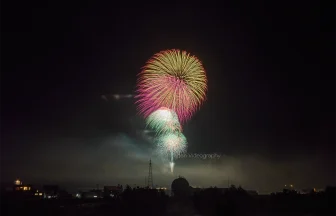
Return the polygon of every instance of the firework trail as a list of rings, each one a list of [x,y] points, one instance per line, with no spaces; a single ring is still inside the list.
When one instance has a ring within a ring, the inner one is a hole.
[[[160,156],[161,155],[167,158],[167,157],[170,158],[170,162],[171,172],[173,172],[174,166],[174,157],[178,157],[180,155],[185,153],[187,148],[187,141],[185,137],[182,133],[168,133],[158,137],[157,141],[157,145]]]
[[[147,117],[153,112],[161,107],[166,107],[175,111],[179,119],[182,123],[191,118],[191,117],[196,111],[205,99],[207,88],[207,80],[205,72],[201,62],[196,57],[191,55],[185,51],[175,50],[174,49],[160,52],[154,55],[143,68],[139,75],[137,86],[138,88],[136,97],[137,99],[137,105],[140,113]]]
[[[163,107],[159,109],[150,114],[146,119],[146,126],[152,129],[156,132],[157,136],[164,133],[168,133],[181,132],[182,130],[180,123],[176,114],[174,111]]]

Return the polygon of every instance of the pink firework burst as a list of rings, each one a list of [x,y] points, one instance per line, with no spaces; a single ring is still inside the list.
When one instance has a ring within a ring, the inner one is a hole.
[[[184,122],[189,119],[197,110],[203,102],[205,100],[207,88],[207,80],[204,68],[199,60],[195,57],[184,51],[176,50],[167,50],[156,54],[149,60],[140,73],[137,86],[137,103],[139,111],[142,114],[146,117],[153,112],[161,107],[166,107],[175,111],[180,121]]]

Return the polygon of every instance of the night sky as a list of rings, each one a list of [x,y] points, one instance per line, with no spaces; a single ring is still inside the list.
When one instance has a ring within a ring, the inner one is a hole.
[[[175,175],[185,176],[191,185],[211,185],[226,186],[228,177],[235,184],[262,191],[275,191],[290,183],[300,188],[309,187],[322,188],[335,182],[335,110],[334,29],[318,5],[287,3],[257,3],[253,1],[215,5],[201,3],[170,5],[161,2],[129,7],[133,3],[100,3],[94,1],[77,4],[47,3],[26,1],[3,7],[1,88],[1,181],[11,181],[18,176],[24,181],[38,184],[54,182],[65,185],[93,186],[97,184],[143,184],[148,171],[148,159],[153,157],[154,164],[153,171],[155,184],[168,185],[174,177],[161,160],[150,154],[154,144],[146,139],[144,119],[138,115],[132,98],[115,100],[110,94],[134,94],[137,74],[148,58],[162,50],[176,48],[186,50],[197,56],[203,63],[207,73],[209,90],[206,102],[190,121],[184,125],[184,133],[189,142],[188,153],[221,153],[222,159],[215,161],[190,159],[176,161]],[[102,95],[107,97],[108,101],[102,99]]]

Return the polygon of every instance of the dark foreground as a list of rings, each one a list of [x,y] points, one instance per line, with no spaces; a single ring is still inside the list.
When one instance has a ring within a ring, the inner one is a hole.
[[[215,189],[209,189],[188,197],[169,197],[161,193],[156,193],[145,191],[124,193],[121,197],[114,199],[93,199],[89,200],[71,199],[40,200],[32,199],[20,199],[16,197],[2,197],[1,202],[1,215],[29,215],[33,216],[42,215],[76,215],[99,216],[112,215],[116,216],[123,215],[145,215],[149,216],[172,215],[202,215],[206,216],[218,215],[267,216],[288,216],[335,215],[335,193],[323,193],[306,195],[292,194],[282,194],[266,196],[251,196],[243,192],[239,192],[223,194]]]

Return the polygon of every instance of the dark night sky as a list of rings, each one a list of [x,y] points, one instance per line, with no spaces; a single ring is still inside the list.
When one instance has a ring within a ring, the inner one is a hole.
[[[144,129],[143,119],[137,115],[133,99],[111,100],[107,102],[100,98],[105,94],[134,94],[136,75],[149,57],[159,51],[172,48],[184,49],[197,56],[202,61],[207,72],[209,89],[206,103],[183,128],[189,143],[189,152],[204,153],[221,153],[226,156],[216,165],[200,165],[198,161],[176,162],[176,174],[184,175],[191,183],[207,185],[221,184],[229,175],[244,186],[261,190],[275,190],[289,182],[301,187],[322,186],[335,182],[335,118],[334,54],[334,30],[328,22],[328,16],[321,12],[318,5],[287,3],[268,4],[252,2],[243,4],[210,5],[198,4],[190,5],[180,3],[176,6],[150,4],[132,8],[116,3],[81,3],[77,5],[54,3],[34,3],[27,1],[22,4],[3,6],[1,92],[1,180],[6,181],[19,177],[32,182],[53,181],[67,183],[90,184],[120,181],[142,184],[147,171],[150,145],[139,136]],[[158,159],[154,173],[158,184],[165,184],[173,178],[163,171]]]

